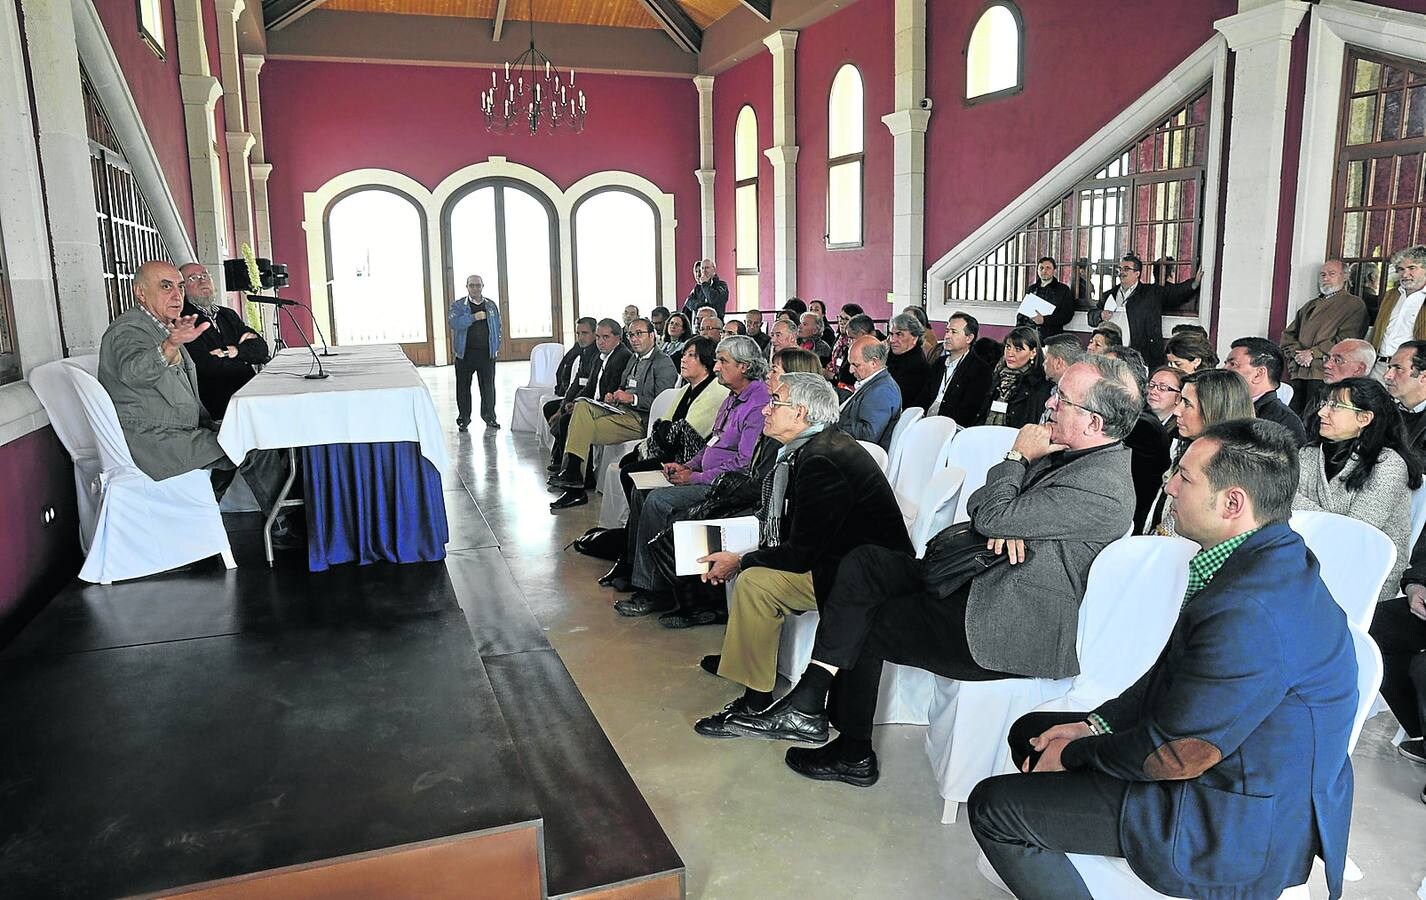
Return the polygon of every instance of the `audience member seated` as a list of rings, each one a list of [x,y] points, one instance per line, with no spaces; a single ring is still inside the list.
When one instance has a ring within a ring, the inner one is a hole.
[[[723,338],[723,321],[715,315],[710,314],[703,317],[698,323],[697,332],[698,336],[717,342]]]
[[[716,264],[709,258],[694,263],[694,277],[695,283],[682,308],[685,315],[691,317],[695,311],[701,307],[711,307],[720,319],[725,313],[729,299],[729,285],[717,275]]]
[[[549,418],[553,442],[548,470],[551,474],[559,473],[565,464],[565,439],[569,423],[579,400],[586,399],[602,400],[621,388],[626,368],[634,355],[624,343],[623,327],[610,317],[597,321],[594,336],[595,355],[591,360],[587,375],[583,369],[561,402],[556,413]]]
[[[1378,350],[1378,365],[1373,375],[1380,378],[1387,362],[1407,340],[1426,340],[1426,245],[1417,245],[1399,252],[1392,258],[1392,267],[1396,277],[1396,285],[1383,296],[1368,338]]]
[[[790,321],[782,316],[774,320],[770,333],[769,357],[782,350],[797,347],[797,327]]]
[[[1112,320],[1124,333],[1123,343],[1139,351],[1149,365],[1156,367],[1165,362],[1162,316],[1164,310],[1180,307],[1197,296],[1202,274],[1201,269],[1191,281],[1175,284],[1149,284],[1141,282],[1143,263],[1133,253],[1122,256],[1118,268],[1119,284],[1105,293],[1098,307],[1098,315],[1090,314],[1090,322],[1095,325]]]
[[[1426,748],[1423,741],[1423,725],[1426,721],[1426,534],[1422,535],[1414,547],[1409,564],[1401,578],[1401,595],[1379,603],[1375,610],[1370,631],[1382,654],[1384,670],[1380,692],[1406,735],[1396,748],[1401,756],[1417,764],[1426,765]],[[1423,802],[1426,802],[1426,789],[1423,789]]]
[[[763,326],[763,315],[760,310],[754,309],[746,312],[744,321],[747,335],[755,341],[766,356],[771,340]]]
[[[136,304],[112,321],[101,338],[97,378],[110,396],[135,465],[156,482],[197,469],[209,470],[216,498],[221,499],[237,473],[241,473],[263,512],[271,514],[289,471],[287,454],[280,450],[253,450],[236,468],[217,441],[217,425],[200,400],[197,368],[187,347],[212,327],[209,322],[199,322],[197,314],[184,315],[184,278],[177,268],[166,262],[152,261],[141,264],[132,282]],[[300,519],[289,520],[285,513],[273,525],[274,546],[282,550],[300,546]]]
[[[1171,474],[1182,459],[1192,441],[1210,427],[1237,419],[1254,417],[1253,405],[1245,382],[1234,373],[1219,369],[1205,369],[1189,375],[1183,379],[1175,412],[1177,437],[1171,444]],[[1141,533],[1171,536],[1176,534],[1172,498],[1167,492],[1167,479],[1164,488],[1159,491],[1145,520]]]
[[[804,313],[808,311],[808,305],[798,297],[792,297],[785,302],[782,308],[782,312],[789,312],[793,314],[791,318],[795,322]]]
[[[1171,439],[1177,435],[1176,409],[1178,405],[1184,374],[1171,366],[1165,364],[1154,371],[1147,382],[1145,395],[1147,403],[1161,427]]]
[[[1017,327],[1006,336],[1003,347],[1003,357],[991,377],[990,389],[982,403],[982,411],[977,423],[991,425],[1002,425],[1017,428],[1026,424],[1039,423],[1047,401],[1054,387],[1046,378],[1040,356],[1038,331],[1031,327]]]
[[[246,323],[238,312],[215,302],[215,285],[206,267],[199,263],[188,263],[180,268],[185,298],[181,316],[193,316],[199,324],[208,323],[209,327],[201,333],[185,348],[190,355],[197,373],[199,397],[210,416],[217,420],[224,418],[230,397],[255,376],[254,366],[267,363],[270,358],[269,348],[260,334]]]
[[[1287,362],[1287,374],[1294,393],[1289,408],[1304,419],[1318,406],[1324,394],[1325,364],[1335,344],[1350,339],[1360,339],[1366,331],[1366,307],[1362,300],[1346,289],[1347,268],[1341,259],[1327,259],[1318,270],[1319,294],[1299,308],[1293,320],[1283,331],[1279,344]],[[1373,365],[1376,356],[1374,348],[1371,352]]]
[[[1212,345],[1206,337],[1193,331],[1185,331],[1171,337],[1165,347],[1166,363],[1186,375],[1204,369],[1212,369],[1218,366],[1219,360]]]
[[[815,313],[809,311],[801,315],[797,334],[799,346],[816,354],[825,366],[831,362],[831,347],[821,337],[823,326],[822,319]]]
[[[660,344],[665,340],[666,332],[666,327],[670,314],[670,310],[666,307],[661,305],[653,308],[650,313],[649,317],[655,331],[656,344]]]
[[[746,327],[742,321],[730,319],[724,325],[721,334],[722,337],[740,336],[746,336]]]
[[[626,347],[630,346],[628,330],[634,320],[639,317],[639,310],[637,305],[629,304],[624,307],[622,315],[622,321],[624,332],[621,337],[621,341]]]
[[[1131,469],[1136,499],[1134,525],[1136,533],[1142,529],[1148,513],[1165,481],[1170,465],[1171,438],[1146,400],[1135,425],[1123,442],[1131,452]],[[1141,395],[1147,398],[1148,382],[1146,368],[1139,353],[1131,347],[1118,346],[1110,349],[1105,355],[1124,362],[1134,376]]]
[[[688,509],[706,498],[713,481],[722,473],[748,468],[762,429],[761,412],[768,401],[767,366],[755,341],[745,336],[732,336],[718,344],[714,372],[727,393],[712,424],[712,436],[707,445],[684,464],[669,462],[662,469],[673,486],[646,492],[638,490],[631,495],[625,554],[605,578],[618,590],[632,588],[638,593],[615,603],[615,610],[622,616],[636,617],[673,608],[672,585],[661,576],[644,548]],[[618,576],[628,577],[629,584],[614,583]]]
[[[862,315],[863,309],[856,303],[848,303],[843,305],[837,320],[835,340],[830,341],[832,348],[832,357],[826,368],[826,377],[838,387],[839,375],[848,364],[847,358],[851,342],[856,337],[849,333],[849,326],[853,316]]]
[[[1278,422],[1298,437],[1300,445],[1306,442],[1306,433],[1301,419],[1278,398],[1276,390],[1280,382],[1284,361],[1283,354],[1276,345],[1264,338],[1248,337],[1235,340],[1223,365],[1225,369],[1236,373],[1245,380],[1253,400],[1256,418]]]
[[[810,300],[808,306],[809,312],[815,313],[822,323],[821,340],[830,346],[835,342],[836,336],[831,326],[825,302],[819,299]]]
[[[1202,326],[1198,324],[1185,322],[1176,324],[1171,328],[1170,337],[1174,337],[1183,334],[1193,334],[1206,340],[1209,336],[1207,330]]]
[[[934,365],[942,353],[941,343],[932,330],[929,319],[923,307],[916,305],[912,305],[905,308],[904,312],[915,317],[920,324],[923,330],[920,336],[920,346],[923,354],[929,364]]]
[[[837,426],[855,440],[872,442],[888,450],[893,429],[902,409],[902,399],[897,385],[885,368],[889,347],[871,336],[863,336],[852,344],[851,365],[857,379],[855,390],[842,404]]]
[[[588,379],[599,359],[599,353],[594,340],[594,333],[597,322],[593,317],[581,317],[575,323],[575,343],[562,358],[556,369],[554,391],[558,395],[557,399],[547,402],[542,409],[545,419],[550,420],[559,412],[564,398],[581,379]]]
[[[816,374],[820,373],[820,361],[815,354],[797,347],[790,347],[774,353],[770,365],[768,379],[769,391],[774,390],[784,374],[791,373],[799,373]]]
[[[888,325],[888,340],[890,351],[887,367],[900,389],[902,398],[918,398],[925,389],[930,373],[931,367],[921,349],[920,342],[925,329],[917,317],[907,311],[892,317]]]
[[[652,402],[664,390],[673,387],[679,378],[671,358],[655,349],[652,327],[646,318],[636,318],[625,335],[633,355],[627,362],[619,389],[604,395],[602,405],[586,400],[576,403],[565,431],[563,467],[549,481],[550,486],[564,493],[549,506],[552,512],[588,503],[587,490],[593,487],[597,473],[588,461],[594,444],[613,444],[642,438],[647,433],[647,420]]]
[[[844,329],[844,336],[849,347],[851,342],[864,335],[877,336],[878,340],[882,339],[877,333],[874,321],[863,313],[857,313],[849,318]],[[844,397],[851,391],[856,379],[850,368],[849,360],[845,355],[839,363],[832,361],[838,367],[830,379],[840,396]]]
[[[1390,537],[1397,549],[1396,563],[1383,585],[1379,601],[1397,597],[1400,579],[1410,557],[1411,494],[1422,482],[1421,465],[1416,454],[1409,446],[1396,405],[1381,384],[1369,378],[1350,378],[1331,386],[1317,416],[1319,424],[1317,432],[1301,452],[1301,476],[1293,506],[1300,510],[1322,510],[1347,516],[1372,525]]]
[[[950,418],[964,428],[978,423],[992,383],[993,366],[971,350],[978,334],[979,322],[969,313],[956,312],[948,319],[943,344],[946,352],[931,369],[921,395],[910,404],[922,408],[927,416],[942,416]]]
[[[1112,323],[1104,323],[1093,329],[1087,344],[1087,351],[1092,354],[1102,354],[1114,346],[1119,346],[1123,344],[1123,336],[1119,328]]]
[[[1426,341],[1411,340],[1403,343],[1387,364],[1383,377],[1386,388],[1396,401],[1402,416],[1408,443],[1418,454],[1426,454]]]
[[[967,801],[970,829],[995,870],[1020,900],[1092,898],[1067,852],[1122,858],[1154,890],[1173,897],[1277,897],[1285,888],[1308,881],[1316,854],[1324,858],[1328,896],[1341,895],[1351,811],[1352,775],[1348,747],[1357,705],[1357,666],[1347,621],[1320,578],[1316,562],[1288,522],[1297,469],[1295,437],[1273,422],[1241,421],[1215,427],[1194,444],[1169,488],[1179,502],[1182,534],[1205,548],[1192,559],[1182,613],[1155,666],[1129,689],[1091,711],[1030,713],[1014,724],[1007,739],[1019,773],[982,780]]]
[[[664,339],[660,345],[660,350],[672,358],[680,357],[688,341],[697,335],[693,334],[688,319],[681,312],[672,314],[665,325]]]
[[[1046,377],[1051,383],[1057,385],[1064,372],[1073,364],[1082,360],[1087,353],[1074,335],[1062,333],[1053,336],[1042,343],[1043,365]]]
[[[817,374],[785,373],[765,410],[764,434],[783,443],[775,466],[762,487],[764,502],[758,514],[762,535],[758,549],[741,556],[724,550],[704,558],[710,567],[704,579],[718,585],[740,573],[733,585],[728,625],[719,659],[704,659],[704,667],[745,687],[746,691],[717,713],[698,720],[694,730],[707,737],[730,737],[725,725],[731,715],[760,711],[772,701],[781,624],[786,615],[816,609],[827,595],[844,557],[858,548],[882,547],[910,560],[911,543],[892,489],[877,464],[853,439],[834,427],[839,408],[833,389]]]
[[[1052,256],[1044,256],[1039,259],[1037,265],[1037,277],[1026,289],[1026,294],[1032,294],[1053,304],[1055,311],[1047,315],[1037,314],[1032,317],[1017,316],[1017,325],[1034,325],[1040,332],[1042,341],[1061,334],[1074,315],[1076,305],[1071,288],[1056,278],[1057,262]]]
[[[1005,460],[990,469],[985,484],[970,497],[971,539],[1006,561],[947,584],[937,577],[937,568],[896,547],[862,546],[848,553],[822,602],[812,659],[792,692],[762,712],[734,712],[722,726],[731,735],[820,743],[828,738],[828,689],[832,689],[831,723],[840,736],[817,750],[789,749],[786,764],[804,777],[870,787],[880,775],[871,740],[883,661],[909,665],[952,679],[1063,678],[1079,673],[1076,645],[1079,609],[1094,556],[1130,528],[1134,505],[1128,452],[1121,444],[1143,405],[1133,378],[1121,362],[1094,356],[1067,371],[1051,404],[1050,424],[1023,426]],[[927,549],[927,561],[936,560],[939,535]]]

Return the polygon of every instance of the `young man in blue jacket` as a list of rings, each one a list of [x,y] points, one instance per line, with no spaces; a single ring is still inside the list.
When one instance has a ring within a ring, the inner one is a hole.
[[[456,388],[458,413],[457,424],[460,431],[465,431],[471,420],[471,376],[477,376],[481,401],[481,416],[487,427],[500,428],[495,412],[496,395],[493,371],[501,340],[501,322],[498,301],[483,296],[483,278],[479,275],[471,275],[466,280],[467,296],[458,298],[451,304],[448,316],[452,334],[452,347],[455,358]]]

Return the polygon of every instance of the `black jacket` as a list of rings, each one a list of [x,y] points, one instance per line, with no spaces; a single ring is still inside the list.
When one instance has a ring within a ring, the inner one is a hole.
[[[1131,450],[1131,472],[1135,493],[1135,534],[1142,533],[1144,521],[1164,483],[1163,476],[1168,470],[1170,463],[1171,436],[1159,422],[1156,415],[1146,407],[1128,436],[1123,441],[1124,445]]]
[[[1019,381],[1007,402],[1004,426],[1018,428],[1028,424],[1038,424],[1054,386],[1045,376],[1042,368],[1036,363],[1032,363],[1030,369]],[[983,424],[990,412],[997,385],[996,377],[993,372],[987,390],[981,401],[981,408],[978,418],[972,424]]]
[[[931,371],[931,366],[924,355],[918,342],[916,346],[901,355],[890,351],[885,366],[899,386],[902,398],[917,398],[921,396]]]
[[[587,359],[591,356],[597,360],[598,354],[597,349],[592,342],[587,348],[576,344],[568,350],[561,360],[556,371],[555,393],[561,396],[568,394],[571,383],[578,377],[586,375]]]
[[[1043,324],[1035,325],[1033,319],[1022,316],[1017,317],[1017,323],[1037,327],[1043,340],[1052,336],[1062,333],[1076,311],[1076,303],[1070,287],[1056,279],[1052,279],[1048,285],[1041,285],[1036,278],[1027,289],[1027,293],[1033,294],[1054,304],[1056,311],[1044,317]]]
[[[1278,399],[1276,392],[1272,391],[1261,396],[1254,403],[1255,414],[1256,418],[1275,422],[1286,427],[1292,432],[1298,447],[1304,446],[1308,440],[1302,420],[1287,406]]]
[[[879,466],[853,438],[833,426],[816,435],[795,452],[788,485],[779,546],[772,548],[760,548],[743,556],[741,563],[743,569],[759,566],[790,572],[811,572],[816,596],[825,598],[835,578],[841,559],[854,548],[870,543],[911,555],[912,545],[894,494]]]
[[[979,419],[990,389],[993,367],[978,355],[967,351],[956,368],[940,405],[933,409],[948,363],[944,356],[932,366],[923,391],[912,405],[924,409],[927,416],[945,415],[963,427],[974,425]]]
[[[713,307],[720,320],[724,318],[729,298],[729,290],[727,282],[714,275],[711,281],[706,284],[696,284],[686,299],[682,311],[692,323],[697,309],[703,306]]]
[[[196,315],[199,322],[208,322],[210,327],[187,345],[188,354],[192,357],[198,380],[199,398],[212,419],[223,419],[231,396],[255,376],[254,365],[266,364],[270,358],[270,351],[264,339],[244,321],[236,311],[223,306],[215,306],[216,320],[206,315],[185,299],[182,316]],[[213,356],[211,351],[228,347],[236,347],[238,355],[233,358]],[[241,340],[244,334],[254,335],[246,341]]]
[[[1191,281],[1164,285],[1140,283],[1132,293],[1127,310],[1130,328],[1130,346],[1141,353],[1150,372],[1165,362],[1162,316],[1165,309],[1173,309],[1183,305],[1198,294],[1199,288]],[[1100,315],[1109,299],[1118,297],[1121,288],[1116,286],[1105,293],[1089,318],[1091,326],[1097,327],[1101,322]]]
[[[616,345],[610,356],[607,364],[597,386],[593,382],[595,376],[600,370],[600,355],[595,345],[591,344],[592,352],[587,371],[582,368],[579,378],[572,382],[565,397],[566,401],[571,402],[581,397],[602,400],[605,395],[620,389],[626,367],[634,357],[632,351],[622,344]],[[579,381],[585,382],[582,386]]]

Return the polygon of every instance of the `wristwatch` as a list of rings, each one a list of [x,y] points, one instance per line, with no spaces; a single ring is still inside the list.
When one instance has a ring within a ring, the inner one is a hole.
[[[1020,452],[1012,449],[1004,456],[1005,461],[1025,462],[1024,455]]]

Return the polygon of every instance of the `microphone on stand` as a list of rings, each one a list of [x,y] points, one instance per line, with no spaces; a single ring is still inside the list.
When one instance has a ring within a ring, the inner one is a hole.
[[[274,296],[270,297],[259,295],[248,295],[248,299],[256,303],[272,305],[279,307],[302,306],[296,301]],[[323,341],[323,350],[320,355],[326,357],[340,356],[340,354],[331,352],[319,322],[309,307],[308,311],[317,334]]]
[[[281,311],[285,310],[291,322],[303,338],[317,366],[317,373],[310,372],[304,375],[304,379],[324,379],[331,376],[324,371],[320,357],[297,319],[290,311],[290,307],[301,305],[295,301],[277,297],[269,297],[257,295],[247,295],[247,299],[256,303],[276,306]]]

